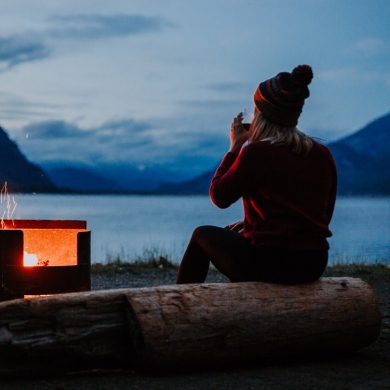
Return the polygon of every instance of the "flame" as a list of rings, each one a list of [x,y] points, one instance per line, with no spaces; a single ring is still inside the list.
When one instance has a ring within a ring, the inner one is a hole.
[[[24,226],[20,226],[20,223],[14,221],[13,217],[17,204],[13,196],[10,196],[8,189],[8,183],[4,181],[4,185],[0,189],[0,204],[6,203],[0,207],[5,209],[0,210],[0,229],[18,229],[23,231],[23,242],[24,250],[23,263],[25,267],[46,266],[69,266],[78,264],[77,254],[78,248],[78,232],[85,232],[85,223],[80,224],[77,220],[67,224],[61,223],[52,223],[50,228],[46,228],[40,223],[36,225],[30,221]],[[41,221],[44,226],[46,221]]]
[[[37,255],[33,254],[30,254],[26,251],[24,251],[24,266],[26,267],[33,266],[37,266],[38,264],[38,259]]]
[[[4,222],[4,218],[5,216],[7,220],[12,220],[13,223],[13,214],[16,208],[17,204],[14,198],[15,197],[12,197],[13,207],[11,212],[11,198],[8,192],[7,182],[6,180],[0,192],[0,203],[7,202],[6,207],[6,208],[3,213],[1,219],[1,228],[4,229],[5,227]]]

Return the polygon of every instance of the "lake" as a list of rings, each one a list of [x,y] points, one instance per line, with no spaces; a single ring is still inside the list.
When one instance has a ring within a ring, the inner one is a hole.
[[[87,221],[87,226],[91,231],[91,241],[92,262],[104,262],[109,258],[115,258],[118,254],[124,259],[132,259],[150,250],[167,255],[175,262],[179,262],[193,230],[198,226],[209,224],[219,226],[224,226],[232,222],[242,219],[242,205],[240,201],[225,210],[220,210],[213,205],[207,196],[152,196],[62,195],[18,195],[14,196],[17,205],[13,217],[15,219],[75,219]],[[334,236],[328,240],[331,246],[330,255],[330,263],[337,261],[351,262],[358,261],[374,262],[381,261],[390,264],[390,198],[348,197],[338,197],[331,227]],[[0,210],[5,211],[4,202]]]

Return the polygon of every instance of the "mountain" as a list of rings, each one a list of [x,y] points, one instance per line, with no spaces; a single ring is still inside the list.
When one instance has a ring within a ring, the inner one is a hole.
[[[390,195],[390,153],[380,155],[375,157],[358,153],[351,148],[341,143],[333,143],[328,145],[335,159],[338,170],[338,193],[342,195]]]
[[[158,187],[158,188],[155,192],[159,193],[174,194],[201,194],[208,193],[211,180],[213,177],[217,167],[214,169],[206,172],[190,180],[185,181],[180,183],[165,183]]]
[[[338,170],[338,193],[349,195],[390,195],[390,113],[389,113],[373,121],[361,129],[354,133],[328,145],[335,159]]]
[[[331,150],[337,166],[338,172],[338,193],[342,195],[390,195],[390,113],[389,113],[375,120],[356,132],[337,141],[330,143],[327,145]],[[211,180],[214,174],[215,168],[198,176],[191,180],[176,184],[165,184],[159,187],[157,192],[177,194],[188,194],[192,193],[207,194]]]
[[[153,192],[165,182],[177,182],[184,181],[190,175],[174,171],[168,168],[159,166],[139,169],[135,166],[128,164],[105,164],[93,167],[88,167],[84,165],[76,165],[70,166],[65,163],[61,164],[47,164],[43,165],[44,169],[55,184],[62,189],[66,189],[89,192]]]
[[[49,177],[55,185],[62,189],[70,189],[78,191],[92,192],[111,191],[119,190],[118,185],[113,181],[108,179],[94,171],[89,169],[73,167],[54,167],[46,170]]]
[[[387,114],[373,121],[358,131],[336,142],[336,143],[348,146],[356,152],[365,155],[376,157],[390,153],[390,113]],[[329,145],[335,144],[333,143]]]
[[[19,150],[15,142],[10,140],[4,131],[0,126],[0,183],[7,181],[9,190],[13,192],[54,192],[59,191],[57,186],[63,190],[93,192],[145,192],[157,194],[207,194],[211,180],[216,168],[205,172],[191,179],[188,174],[182,174],[162,166],[140,169],[130,165],[110,165],[93,168],[83,166],[71,167],[64,165],[58,166],[44,166],[45,171],[41,168],[27,160]],[[370,123],[354,133],[334,142],[328,144],[334,156],[338,170],[338,193],[349,195],[390,195],[390,112]]]
[[[57,188],[42,169],[33,163],[29,162],[21,152],[15,142],[11,141],[5,131],[0,126],[0,187],[5,182],[7,182],[9,192],[58,192]]]

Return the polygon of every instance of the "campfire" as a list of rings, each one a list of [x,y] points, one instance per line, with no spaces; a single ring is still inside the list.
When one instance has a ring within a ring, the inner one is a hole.
[[[86,221],[33,220],[2,220],[2,229],[0,229],[0,261],[1,281],[0,298],[5,299],[20,297],[27,295],[41,295],[90,290],[90,231],[86,229]]]
[[[0,237],[0,300],[24,297],[28,295],[44,295],[69,292],[86,291],[90,290],[90,231],[86,229],[86,221],[72,220],[14,220],[13,215],[17,204],[8,192],[6,181],[0,192],[0,202],[7,204],[1,218]]]

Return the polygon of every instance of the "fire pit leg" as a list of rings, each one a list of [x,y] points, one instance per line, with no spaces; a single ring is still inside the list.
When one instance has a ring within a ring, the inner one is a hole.
[[[0,301],[8,300],[13,299],[22,298],[25,296],[21,293],[11,293],[7,292],[5,286],[6,264],[16,262],[23,262],[23,235],[21,231],[2,230],[0,237]]]

